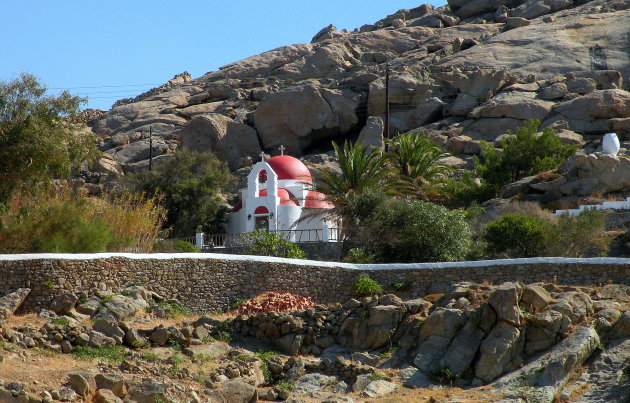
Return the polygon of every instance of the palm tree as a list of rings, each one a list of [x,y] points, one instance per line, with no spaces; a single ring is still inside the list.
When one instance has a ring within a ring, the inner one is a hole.
[[[410,132],[399,136],[393,140],[387,140],[391,150],[386,156],[396,172],[399,193],[425,198],[434,190],[434,185],[444,180],[452,168],[440,160],[449,155],[427,137],[417,132]]]
[[[380,152],[365,146],[359,142],[353,143],[346,141],[342,150],[336,143],[332,142],[340,167],[340,172],[325,168],[316,168],[319,174],[315,187],[317,191],[323,193],[327,201],[335,205],[333,212],[342,218],[343,225],[346,230],[350,230],[355,227],[357,218],[353,212],[355,208],[355,202],[360,196],[371,193],[386,193],[391,191],[394,183],[386,165],[387,157]]]
[[[332,142],[339,164],[341,173],[326,168],[318,169],[320,176],[316,187],[318,191],[326,195],[327,200],[339,207],[347,205],[357,196],[370,191],[378,191],[386,192],[391,188],[392,182],[384,165],[388,157],[373,149],[365,146],[359,142],[353,143],[346,141],[342,150],[335,142]]]

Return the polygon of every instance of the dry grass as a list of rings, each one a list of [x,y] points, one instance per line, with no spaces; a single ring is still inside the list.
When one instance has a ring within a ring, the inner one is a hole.
[[[545,209],[541,207],[539,203],[533,202],[514,202],[507,204],[500,209],[500,215],[503,215],[511,213],[515,213],[522,214],[533,217],[544,219],[549,219],[550,211]]]

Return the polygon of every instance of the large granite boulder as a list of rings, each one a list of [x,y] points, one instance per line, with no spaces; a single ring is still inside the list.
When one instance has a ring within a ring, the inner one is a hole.
[[[214,152],[221,160],[226,161],[232,170],[238,168],[238,160],[245,157],[256,158],[261,151],[256,131],[248,125],[237,122],[223,115],[215,113],[196,115],[179,132],[181,144],[184,148],[201,152]]]
[[[493,328],[490,333],[483,341],[480,346],[480,354],[475,366],[475,376],[486,382],[492,381],[504,373],[517,367],[520,363],[518,356],[522,348],[524,341],[524,333],[516,327],[504,321],[499,321]]]
[[[319,90],[315,85],[309,84],[304,86],[291,88],[277,92],[260,102],[256,110],[256,127],[264,148],[269,149],[284,145],[289,154],[296,154],[300,153],[319,140],[326,139],[339,134],[345,134],[358,123],[356,109],[359,100],[357,95],[351,91],[329,90]]]

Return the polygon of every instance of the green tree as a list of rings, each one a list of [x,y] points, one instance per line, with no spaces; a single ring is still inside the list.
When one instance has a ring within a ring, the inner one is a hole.
[[[0,203],[6,202],[14,191],[21,185],[31,185],[56,177],[66,177],[75,169],[80,167],[82,162],[92,160],[98,155],[94,136],[86,130],[84,125],[72,124],[66,118],[76,114],[84,100],[65,91],[57,96],[46,96],[46,87],[30,74],[22,74],[18,78],[8,82],[0,82]]]
[[[477,161],[476,169],[478,176],[494,187],[497,195],[503,186],[524,177],[557,168],[563,161],[575,153],[576,145],[564,145],[554,133],[553,129],[549,128],[544,129],[539,135],[540,120],[530,120],[522,125],[514,135],[508,130],[509,136],[496,145],[504,150],[499,154],[492,145],[486,143],[482,145],[481,162]]]
[[[354,241],[365,247],[367,251],[375,256],[377,260],[384,262],[419,262],[452,261],[463,260],[469,252],[472,241],[472,232],[464,213],[458,210],[451,210],[436,204],[419,200],[390,199],[378,206],[372,216],[362,222],[357,232],[360,236]]]
[[[172,235],[176,237],[190,236],[200,225],[203,231],[213,233],[223,232],[223,225],[227,211],[225,197],[233,179],[225,163],[221,162],[213,153],[202,153],[187,151],[179,151],[171,158],[155,167],[152,171],[147,171],[128,176],[126,184],[133,189],[143,191],[150,195],[162,194],[164,198],[164,204],[168,211],[167,215],[166,226],[172,228]]]
[[[392,164],[397,175],[396,179],[402,193],[409,194],[423,198],[427,198],[427,193],[431,192],[433,185],[444,180],[452,169],[450,166],[443,164],[440,160],[449,155],[431,141],[428,137],[416,132],[411,132],[400,135],[392,141],[388,141],[390,148],[387,158]]]

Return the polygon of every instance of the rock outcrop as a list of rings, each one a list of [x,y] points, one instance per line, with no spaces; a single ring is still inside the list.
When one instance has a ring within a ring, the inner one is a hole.
[[[351,32],[327,26],[315,35],[311,43],[284,46],[222,67],[193,80],[186,73],[134,99],[121,101],[105,114],[90,114],[92,131],[103,136],[102,150],[112,159],[99,161],[96,170],[114,178],[124,172],[146,169],[149,154],[147,135],[150,126],[154,135],[153,156],[168,154],[182,147],[215,152],[235,171],[262,151],[274,155],[281,144],[293,155],[307,154],[317,150],[330,150],[330,140],[355,139],[360,132],[379,132],[374,119],[385,117],[385,65],[390,67],[390,133],[424,128],[428,133],[437,128],[448,138],[440,143],[465,162],[479,152],[479,147],[454,147],[449,138],[465,136],[473,141],[492,141],[531,118],[541,119],[544,127],[566,121],[564,141],[582,145],[584,136],[599,136],[615,130],[623,141],[630,133],[630,111],[628,87],[630,68],[628,61],[626,26],[630,26],[630,5],[628,0],[603,1],[541,0],[452,0],[445,6],[433,9],[429,4],[397,12]]]

